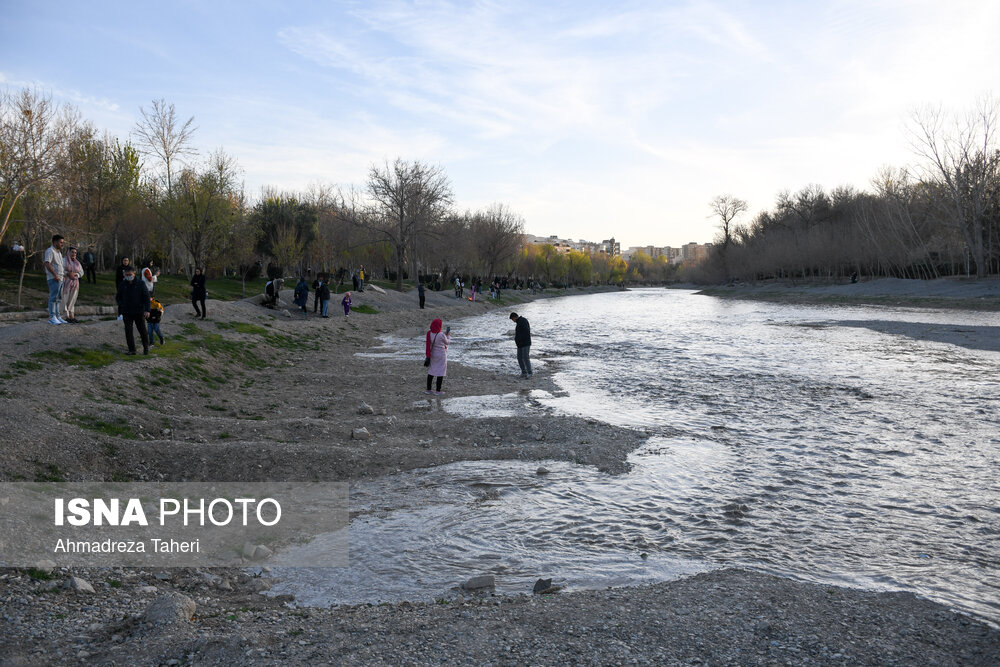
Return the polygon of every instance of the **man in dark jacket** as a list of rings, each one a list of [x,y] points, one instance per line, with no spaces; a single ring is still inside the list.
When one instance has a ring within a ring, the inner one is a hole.
[[[123,267],[123,279],[118,288],[116,296],[119,314],[124,322],[126,339],[128,349],[127,354],[136,355],[133,327],[138,328],[143,346],[143,354],[149,354],[149,343],[145,319],[149,316],[150,306],[150,295],[143,281],[136,279],[134,266],[128,265]]]
[[[515,313],[511,313],[510,318],[516,325],[514,339],[517,350],[517,358],[521,371],[521,378],[530,378],[532,374],[531,366],[529,356],[531,341],[530,326],[526,318]]]
[[[85,253],[83,253],[82,260],[86,282],[96,284],[96,257],[93,251],[93,247],[91,244]]]

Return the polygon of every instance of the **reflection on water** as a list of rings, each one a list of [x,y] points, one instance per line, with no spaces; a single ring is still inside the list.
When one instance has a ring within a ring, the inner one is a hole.
[[[671,578],[700,568],[741,565],[807,580],[907,590],[1000,621],[1000,439],[999,354],[834,324],[838,321],[888,320],[905,329],[908,322],[997,326],[996,314],[841,307],[809,307],[722,301],[678,291],[638,291],[537,302],[518,308],[532,323],[534,357],[548,362],[562,392],[448,399],[444,409],[502,415],[528,408],[591,416],[628,427],[642,427],[657,435],[632,456],[633,472],[615,477],[569,464],[545,463],[550,475],[535,475],[536,463],[470,462],[402,474],[352,486],[351,569],[319,573],[299,571],[278,587],[314,604],[435,597],[469,576],[492,572],[503,590],[529,592],[534,578],[556,576],[572,588]],[[518,372],[505,312],[454,322],[453,359],[489,368]],[[396,340],[391,347],[413,346],[416,342]]]

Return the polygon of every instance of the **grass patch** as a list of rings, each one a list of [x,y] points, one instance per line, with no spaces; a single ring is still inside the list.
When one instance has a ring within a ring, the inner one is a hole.
[[[83,428],[113,437],[119,437],[127,439],[137,439],[136,433],[124,418],[116,418],[110,421],[105,420],[91,415],[79,415],[72,422]]]
[[[31,356],[39,360],[80,367],[93,368],[100,368],[105,367],[116,361],[134,361],[134,358],[123,356],[121,351],[106,344],[98,348],[90,348],[72,347],[65,350],[56,350],[41,352],[35,352]]]
[[[234,330],[239,333],[266,336],[270,332],[264,327],[250,323],[240,322],[216,322],[216,326],[220,329],[229,330]]]
[[[352,307],[351,312],[354,312],[366,314],[376,314],[380,312],[369,304],[363,304],[356,307]]]
[[[223,431],[225,432],[221,432],[218,436],[218,439],[228,439],[233,437],[230,433]]]
[[[263,277],[246,281],[245,287],[240,279],[231,277],[208,277],[207,288],[211,299],[225,301],[237,300],[263,292],[266,281]],[[108,271],[97,273],[97,284],[82,283],[77,305],[114,305],[115,299],[114,268]],[[163,273],[159,276],[155,289],[155,298],[165,305],[181,303],[190,304],[190,277]],[[47,295],[48,289],[47,281],[41,271],[28,271],[24,277],[24,288],[39,293],[37,300],[41,308],[45,302],[42,295]],[[9,281],[16,287],[20,270],[3,268],[0,272],[0,280]],[[26,302],[30,305],[32,298],[26,294]]]
[[[34,568],[29,568],[27,571],[27,575],[31,578],[36,580],[43,581],[51,580],[56,578],[56,575]]]
[[[122,582],[118,580],[112,579],[108,579],[110,580],[107,580],[109,587],[114,589],[121,588],[122,584]]]
[[[65,476],[61,470],[54,464],[45,464],[35,461],[36,468],[35,479],[36,482],[66,482]]]
[[[22,359],[15,361],[11,364],[11,370],[21,373],[42,370],[42,364],[36,361]]]

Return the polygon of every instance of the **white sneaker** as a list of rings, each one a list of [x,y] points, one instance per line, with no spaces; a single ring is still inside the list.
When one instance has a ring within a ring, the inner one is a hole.
[[[53,316],[47,322],[54,325],[58,325],[63,323],[57,318]]]
[[[64,319],[60,317],[55,318],[59,320],[58,324],[66,324],[69,322]]]

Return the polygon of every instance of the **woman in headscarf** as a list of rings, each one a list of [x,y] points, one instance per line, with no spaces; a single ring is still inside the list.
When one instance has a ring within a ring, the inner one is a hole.
[[[426,336],[425,354],[429,362],[425,393],[439,395],[443,395],[442,385],[447,369],[447,348],[450,343],[450,326],[442,333],[442,327],[443,323],[441,319],[434,319]],[[436,389],[432,392],[432,381],[436,377]]]
[[[155,269],[153,260],[150,259],[146,267],[142,270],[141,277],[147,288],[150,295],[153,295],[155,284],[158,280],[159,270]]]
[[[79,280],[80,276],[83,275],[83,267],[81,262],[77,258],[77,248],[71,246],[64,264],[64,279],[62,283],[62,304],[66,315],[65,320],[70,323],[76,323],[80,322],[75,318],[75,305],[79,292],[80,285]]]

